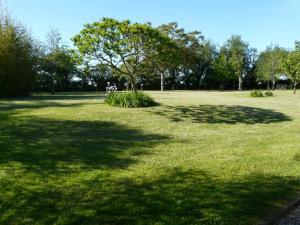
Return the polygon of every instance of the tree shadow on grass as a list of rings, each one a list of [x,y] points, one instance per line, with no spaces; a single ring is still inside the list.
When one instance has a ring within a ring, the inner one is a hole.
[[[34,223],[43,224],[89,224],[136,225],[140,224],[149,225],[157,224],[162,225],[181,225],[200,224],[207,225],[216,224],[220,225],[247,224],[255,224],[257,218],[261,218],[269,214],[275,202],[295,196],[299,182],[292,178],[257,174],[225,180],[200,170],[187,170],[175,168],[162,174],[158,178],[141,180],[126,178],[117,180],[107,176],[89,180],[80,186],[74,185],[67,188],[50,186],[45,185],[37,190],[21,187],[15,189],[20,191],[14,195],[1,195],[0,199],[4,204],[2,208],[3,216],[10,210],[10,217],[2,217],[2,221],[7,223],[20,221],[25,218]]]
[[[79,107],[84,105],[93,104],[99,104],[104,103],[99,101],[99,103],[92,102],[92,103],[87,100],[99,100],[104,99],[104,95],[98,95],[100,96],[92,95],[81,95],[75,94],[73,95],[69,94],[65,94],[63,95],[38,95],[20,98],[7,99],[3,101],[0,101],[0,113],[3,112],[11,110],[26,109],[36,109],[50,107]],[[76,101],[80,101],[81,102],[76,102]],[[68,101],[71,100],[73,101]]]
[[[14,116],[27,110],[40,109],[45,108],[49,108],[53,107],[58,108],[67,108],[67,107],[71,108],[80,107],[91,104],[96,105],[96,104],[100,104],[102,103],[98,103],[80,102],[81,103],[59,102],[39,101],[32,101],[29,103],[24,103],[9,101],[3,101],[5,102],[0,102],[0,126],[2,122],[3,124],[7,121]]]
[[[183,170],[178,168],[163,175],[158,179],[141,183],[128,180],[118,181],[119,189],[124,191],[119,192],[119,195],[107,197],[106,201],[100,203],[97,207],[97,212],[103,219],[103,224],[174,224],[178,225],[189,224],[220,224],[224,225],[241,224],[253,224],[254,220],[268,215],[273,207],[275,202],[296,195],[299,185],[299,181],[293,178],[274,176],[268,176],[261,174],[255,174],[233,180],[223,180],[213,176],[207,172],[194,170]],[[108,207],[109,203],[114,203],[118,203],[112,214],[113,207]],[[121,212],[124,212],[123,217]]]
[[[29,100],[35,101],[44,100],[102,100],[106,97],[105,96],[104,94],[94,95],[90,95],[84,94],[80,95],[76,94],[77,95],[71,94],[67,94],[65,95],[59,94],[55,95],[35,95],[30,97]]]
[[[69,92],[70,93],[65,92],[67,93],[58,93],[53,95],[49,94],[36,94],[29,96],[16,98],[12,98],[4,99],[5,100],[12,101],[10,100],[21,101],[45,101],[64,100],[100,100],[105,98],[105,94],[103,93],[89,93],[73,92],[75,93]]]
[[[166,106],[159,110],[155,112],[157,114],[167,118],[174,122],[180,122],[184,121],[188,119],[195,123],[208,123],[215,124],[219,123],[230,124],[244,123],[245,124],[255,124],[260,123],[265,124],[281,122],[287,121],[291,121],[291,118],[280,112],[277,112],[273,110],[242,106],[213,105],[201,105],[199,106]]]
[[[92,103],[69,103],[55,102],[41,101],[26,103],[17,103],[6,101],[8,102],[1,103],[0,101],[0,114],[6,113],[6,111],[10,111],[8,112],[11,116],[17,110],[36,109],[54,107],[60,107],[64,108],[69,107],[80,107],[84,105],[90,104]]]
[[[43,98],[39,100],[39,98],[34,100],[33,99],[32,97],[28,97],[26,101],[24,97],[24,101],[16,99],[4,100],[6,101],[0,101],[0,123],[3,122],[16,115],[27,110],[41,109],[46,108],[74,108],[81,107],[89,105],[94,105],[96,106],[100,104],[105,104],[102,102],[96,102],[82,101],[78,102],[70,101],[51,101],[44,99]]]
[[[75,164],[79,166],[81,170],[85,168],[124,168],[135,162],[134,156],[140,154],[146,154],[150,148],[161,142],[168,140],[167,136],[155,134],[148,134],[113,122],[99,121],[78,121],[54,120],[32,117],[22,117],[17,120],[9,121],[0,124],[0,163],[18,162],[27,170],[34,171],[45,174],[68,171],[68,166]]]

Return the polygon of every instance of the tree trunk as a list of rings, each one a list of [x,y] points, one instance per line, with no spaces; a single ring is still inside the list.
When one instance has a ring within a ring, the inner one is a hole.
[[[174,69],[170,70],[170,84],[171,82],[170,86],[171,84],[171,89],[174,90],[175,89],[176,77],[176,71],[177,70]]]
[[[272,90],[275,90],[276,87],[276,83],[274,75],[272,78]]]
[[[242,77],[240,74],[239,79],[238,90],[241,91],[242,91],[242,86],[243,82]]]
[[[51,86],[51,95],[55,95],[55,85],[53,83]]]
[[[271,89],[270,88],[270,81],[268,79],[267,86],[267,90]]]
[[[137,86],[135,82],[131,82],[132,88],[132,89],[136,94],[137,90]]]
[[[164,73],[161,73],[161,92],[165,91],[164,90]]]
[[[201,86],[201,82],[202,74],[205,72],[200,72],[200,73],[196,71],[194,72],[196,75],[196,77],[195,88],[199,90]]]
[[[51,76],[51,88],[50,86],[51,91],[51,95],[54,95],[55,93],[55,83],[53,78]]]
[[[296,94],[297,84],[298,83],[294,83],[293,95],[294,94]]]
[[[224,82],[222,81],[220,85],[220,90],[224,90]]]
[[[96,84],[96,88],[97,92],[100,92],[101,90],[101,83],[97,81],[95,82]]]

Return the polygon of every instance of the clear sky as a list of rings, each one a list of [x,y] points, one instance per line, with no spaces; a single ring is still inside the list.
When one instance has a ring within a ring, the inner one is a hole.
[[[6,5],[13,16],[20,20],[30,28],[35,37],[43,39],[50,27],[57,28],[61,33],[66,43],[70,43],[70,38],[80,31],[82,27],[85,23],[92,22],[103,17],[111,17],[121,19],[128,18],[135,22],[150,22],[154,25],[175,21],[188,31],[199,30],[203,33],[205,37],[212,40],[217,44],[221,44],[227,40],[232,34],[237,34],[242,35],[243,39],[249,42],[251,47],[255,47],[259,50],[263,49],[272,42],[288,48],[293,47],[295,40],[300,40],[300,0],[4,0]]]

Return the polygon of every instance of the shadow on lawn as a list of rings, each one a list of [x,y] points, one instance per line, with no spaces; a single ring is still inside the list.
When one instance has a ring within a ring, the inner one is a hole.
[[[298,182],[292,178],[259,174],[253,174],[245,177],[232,180],[224,180],[200,170],[186,170],[175,168],[164,173],[154,180],[132,179],[125,178],[117,180],[108,176],[91,179],[79,185],[65,185],[53,186],[45,184],[37,189],[14,185],[14,188],[2,186],[2,193],[6,191],[14,194],[0,196],[0,210],[3,216],[0,222],[17,224],[25,218],[32,223],[45,224],[90,224],[135,225],[141,224],[150,225],[156,224],[163,225],[186,225],[195,224],[212,225],[255,224],[256,219],[268,215],[275,202],[295,195]]]
[[[296,154],[294,157],[295,162],[296,161],[300,161],[300,154]]]
[[[21,98],[8,99],[4,101],[0,102],[0,115],[1,117],[1,112],[10,111],[11,111],[10,114],[14,112],[15,110],[24,109],[36,109],[50,107],[80,107],[84,105],[93,104],[103,104],[103,102],[88,102],[88,100],[99,100],[104,99],[104,95],[94,96],[96,95],[35,95],[37,96],[33,96]],[[73,102],[75,101],[82,101],[80,102]],[[67,101],[69,100],[75,100],[73,101]],[[86,102],[84,101],[87,100]]]
[[[144,133],[138,130],[129,128],[123,125],[117,124],[113,122],[99,121],[67,121],[51,120],[33,117],[23,117],[14,122],[7,121],[4,123],[0,123],[0,147],[1,151],[0,158],[0,163],[19,162],[26,170],[33,170],[40,173],[68,172],[68,166],[75,164],[81,169],[98,168],[104,167],[113,168],[124,168],[135,161],[134,156],[140,154],[145,154],[149,148],[168,139],[168,137],[160,135]]]
[[[15,103],[11,102],[0,103],[0,117],[3,116],[3,118],[6,117],[13,115],[16,111],[17,110],[36,109],[54,107],[80,107],[84,105],[91,104],[93,103],[66,103],[56,102],[40,101],[36,101],[38,102],[28,103],[24,103],[24,104],[17,102],[19,103]],[[5,111],[9,111],[10,112],[5,112]]]
[[[231,124],[241,123],[248,124],[264,123],[262,124],[274,123],[278,122],[291,121],[291,118],[282,113],[269,109],[264,109],[251,107],[241,106],[214,105],[213,105],[202,105],[198,106],[168,106],[162,107],[159,111],[155,111],[156,114],[163,116],[169,119],[174,122],[180,122],[189,119],[196,123],[210,123],[214,124],[218,123]]]
[[[77,94],[58,94],[54,95],[37,95],[29,97],[29,100],[33,101],[38,100],[36,101],[45,100],[98,100],[105,99],[105,95],[103,94],[93,95],[81,94],[83,95]],[[27,98],[23,99],[26,100],[26,99]]]
[[[4,165],[0,173],[0,224],[62,224],[149,225],[185,225],[196,224],[211,225],[254,224],[254,218],[265,216],[275,202],[294,196],[299,185],[298,179],[291,177],[284,177],[259,174],[253,174],[248,176],[225,179],[201,170],[185,170],[181,168],[174,168],[155,174],[156,178],[134,177],[136,173],[128,173],[126,178],[115,174],[110,171],[116,169],[128,169],[129,165],[137,163],[138,155],[151,154],[151,148],[166,141],[170,141],[170,137],[157,134],[150,134],[112,122],[104,121],[73,121],[55,120],[33,117],[22,117],[15,119],[7,119],[6,115],[17,113],[12,110],[0,114],[0,164]],[[283,114],[272,111],[238,106],[214,106],[200,106],[198,107],[168,107],[165,116],[196,120],[194,122],[229,123],[267,123],[291,120]],[[207,112],[217,110],[211,117]],[[41,104],[37,107],[48,107]]]
[[[18,101],[41,101],[64,100],[100,100],[105,98],[105,94],[101,92],[93,94],[85,93],[75,93],[69,92],[71,93],[58,93],[53,95],[49,94],[36,94],[31,96],[16,98],[12,98],[4,99],[9,101],[11,100]],[[1,97],[0,99],[1,101]]]

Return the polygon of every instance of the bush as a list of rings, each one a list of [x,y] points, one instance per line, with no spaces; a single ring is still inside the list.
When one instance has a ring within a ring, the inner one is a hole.
[[[7,16],[2,17],[0,8],[0,97],[9,97],[26,95],[30,92],[33,85],[34,77],[34,51],[33,42],[30,35],[25,28],[21,25],[15,22]]]
[[[108,94],[106,99],[105,102],[110,105],[112,106],[116,106],[120,107],[129,108],[148,107],[153,106],[157,104],[149,95],[142,92],[136,92],[131,91],[127,92],[112,92]]]
[[[250,94],[251,97],[264,97],[264,95],[262,91],[260,90],[253,90]]]
[[[265,91],[265,96],[271,97],[274,96],[273,92],[271,91],[267,91],[266,93]]]

